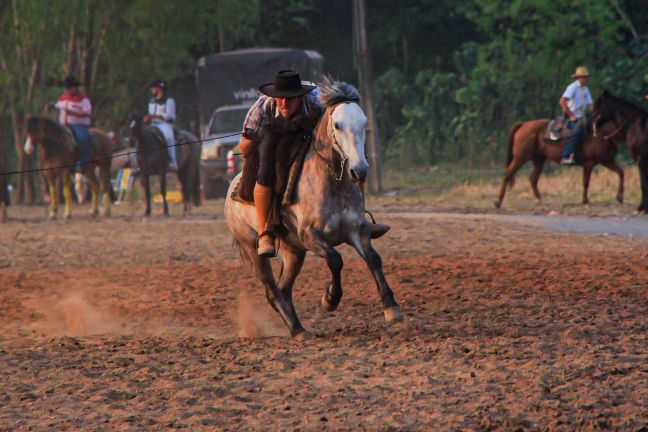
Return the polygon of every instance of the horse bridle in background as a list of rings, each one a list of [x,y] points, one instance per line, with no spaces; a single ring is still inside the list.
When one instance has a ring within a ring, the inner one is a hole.
[[[634,113],[624,121],[615,131],[608,135],[602,137],[602,139],[607,140],[611,139],[613,137],[619,133],[629,122],[635,118],[636,114]],[[596,139],[598,136],[598,131],[597,124],[600,119],[600,115],[599,113],[593,123],[593,135]]]
[[[313,148],[315,152],[320,159],[333,176],[336,181],[341,182],[344,175],[345,167],[348,160],[348,157],[336,138],[332,118],[333,112],[339,105],[353,103],[352,101],[344,101],[346,102],[341,102],[334,105],[328,110],[328,119],[327,132],[332,136],[334,145],[342,158],[340,165],[340,174],[337,175],[327,159],[319,153],[315,145],[315,141],[313,141]]]

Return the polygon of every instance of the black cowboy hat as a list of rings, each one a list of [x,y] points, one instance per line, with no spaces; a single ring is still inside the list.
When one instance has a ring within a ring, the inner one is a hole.
[[[151,88],[156,87],[166,90],[168,86],[166,82],[167,81],[165,81],[161,79],[156,79],[151,83],[149,87]]]
[[[65,77],[63,82],[60,83],[60,85],[67,88],[68,87],[77,87],[82,85],[82,83],[81,82],[77,80],[77,78],[71,75]]]
[[[263,94],[272,97],[277,97],[286,98],[300,96],[308,93],[317,87],[303,84],[297,71],[289,70],[280,70],[275,76],[274,82],[272,83],[265,84],[259,87],[259,91]]]

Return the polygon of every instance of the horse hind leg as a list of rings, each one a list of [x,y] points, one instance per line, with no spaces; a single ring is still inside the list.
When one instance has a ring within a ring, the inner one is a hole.
[[[527,161],[525,160],[521,160],[513,159],[507,168],[503,177],[498,199],[494,204],[496,208],[500,208],[502,203],[505,196],[507,186],[513,184],[515,174],[520,167]]]
[[[99,170],[100,174],[102,199],[102,215],[106,217],[110,217],[111,213],[111,206],[112,202],[111,197],[112,186],[110,182],[110,165],[101,165]]]
[[[543,206],[541,195],[538,188],[538,182],[543,170],[547,158],[542,158],[534,159],[533,162],[534,167],[532,172],[530,176],[530,181],[531,185],[534,195],[538,202],[540,206]]]
[[[90,216],[94,217],[98,216],[99,196],[99,184],[93,166],[89,166],[86,172],[86,176],[88,180],[92,195],[91,203],[91,207]]]
[[[304,251],[293,249],[287,246],[285,242],[281,242],[280,249],[280,254],[282,262],[278,286],[285,300],[293,315],[297,316],[294,306],[292,292],[293,287],[296,279],[302,269],[306,254]]]
[[[387,322],[399,322],[403,320],[399,305],[395,300],[394,295],[386,280],[382,267],[382,260],[379,254],[372,248],[369,227],[365,223],[362,231],[361,236],[351,236],[349,243],[365,261],[373,276],[383,305],[383,312]]]
[[[284,295],[277,285],[274,277],[269,259],[258,256],[255,249],[249,247],[244,250],[249,257],[256,274],[264,286],[267,300],[284,322],[293,338],[300,340],[307,338],[308,334],[300,322],[296,314],[291,301],[290,303],[285,299]]]

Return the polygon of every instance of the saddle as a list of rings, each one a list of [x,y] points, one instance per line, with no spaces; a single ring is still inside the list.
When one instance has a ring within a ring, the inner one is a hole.
[[[304,164],[305,158],[312,140],[312,134],[301,132],[289,135],[280,140],[276,149],[277,154],[275,168],[276,172],[275,193],[276,205],[287,206],[294,204],[294,192]],[[257,146],[252,146],[244,155],[245,161],[241,179],[236,188],[232,191],[231,198],[235,201],[245,204],[254,205],[253,192],[257,177],[259,162]]]
[[[569,138],[575,134],[576,130],[572,123],[568,122],[566,117],[562,116],[558,116],[550,121],[545,131],[544,138],[547,141],[563,141]]]

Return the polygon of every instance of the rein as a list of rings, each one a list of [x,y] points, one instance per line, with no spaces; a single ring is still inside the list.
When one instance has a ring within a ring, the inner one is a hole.
[[[636,114],[634,114],[629,117],[614,131],[610,134],[602,137],[602,139],[607,140],[609,140],[620,132],[621,132],[624,127],[632,120],[636,117]],[[598,130],[597,126],[596,126],[600,117],[600,115],[598,115],[596,120],[593,123],[593,135],[594,137],[598,137]]]
[[[332,167],[330,162],[318,151],[315,145],[315,140],[313,140],[312,148],[336,181],[340,182],[343,178],[345,170],[345,166],[348,160],[348,157],[339,143],[336,139],[332,121],[332,116],[333,112],[338,105],[352,103],[351,100],[347,102],[341,102],[331,107],[328,111],[328,117],[327,133],[333,138],[334,149],[336,146],[338,152],[342,158],[340,165],[340,171],[339,176]]]

